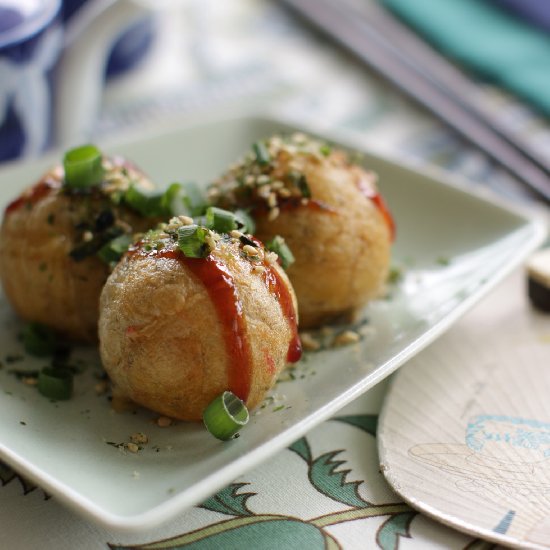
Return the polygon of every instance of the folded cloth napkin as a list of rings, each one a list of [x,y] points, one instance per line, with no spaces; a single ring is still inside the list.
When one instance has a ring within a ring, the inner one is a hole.
[[[550,36],[491,4],[482,0],[380,0],[406,23],[419,32],[440,51],[491,82],[508,89],[550,117]]]

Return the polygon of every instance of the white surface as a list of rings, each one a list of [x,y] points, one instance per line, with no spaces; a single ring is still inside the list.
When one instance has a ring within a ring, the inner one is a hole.
[[[397,220],[398,232],[394,257],[410,263],[403,281],[390,300],[374,303],[365,311],[373,330],[359,345],[312,355],[298,371],[305,378],[279,384],[274,391],[288,408],[274,413],[271,405],[255,416],[240,438],[224,445],[210,437],[200,426],[182,424],[163,430],[149,423],[153,415],[144,411],[137,415],[112,413],[106,398],[96,397],[91,380],[93,369],[78,378],[76,396],[71,402],[52,404],[2,370],[0,380],[4,393],[0,395],[0,457],[88,518],[114,529],[138,531],[148,530],[198,502],[294,440],[378,382],[438,336],[545,238],[544,224],[495,199],[491,202],[456,185],[444,185],[441,173],[418,172],[378,156],[366,154],[366,164],[380,174],[382,190]],[[124,154],[146,170],[159,183],[193,179],[205,184],[257,139],[288,127],[284,123],[266,119],[243,118],[169,130],[129,143],[109,146],[109,152]],[[21,188],[37,179],[52,157],[37,162],[13,166],[0,171],[0,200],[6,204]],[[4,302],[0,303],[0,322],[4,328],[1,343],[5,353],[21,353],[16,335],[20,326]],[[120,452],[104,441],[122,442],[137,430],[148,434],[151,443],[138,454]],[[40,362],[29,360],[14,366],[41,366]],[[332,136],[334,140],[353,146],[345,137]],[[445,265],[437,260],[444,257]]]

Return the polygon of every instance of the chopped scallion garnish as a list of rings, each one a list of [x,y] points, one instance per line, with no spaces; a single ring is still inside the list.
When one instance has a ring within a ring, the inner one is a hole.
[[[271,157],[269,152],[265,144],[261,142],[257,142],[253,144],[253,150],[255,154],[257,163],[263,166],[267,164],[271,161]]]
[[[240,429],[248,423],[249,419],[249,413],[243,401],[229,391],[225,391],[208,405],[203,414],[203,421],[208,431],[215,437],[221,440],[225,441],[234,437]]]
[[[124,234],[113,239],[104,245],[97,253],[100,259],[106,263],[117,263],[123,255],[128,249],[131,244],[133,239],[130,235]]]
[[[250,215],[246,210],[240,209],[235,211],[235,215],[237,222],[239,230],[244,233],[255,234],[255,223],[253,219]]]
[[[177,183],[173,183],[164,191],[160,193],[154,194],[145,193],[136,186],[132,184],[123,195],[122,201],[145,217],[169,217],[176,214],[177,207],[176,202],[177,197],[181,190],[181,185]]]
[[[188,213],[191,217],[203,215],[208,205],[208,204],[201,190],[197,184],[193,182],[186,182],[182,184],[183,194],[183,201],[188,211]]]
[[[193,224],[193,225],[182,226],[178,228],[178,246],[185,256],[193,258],[205,258],[210,252],[208,245],[206,243],[206,237],[208,229]]]
[[[299,172],[289,172],[288,176],[291,181],[298,189],[303,198],[311,198],[311,192],[305,176],[305,175]]]
[[[118,226],[112,226],[106,230],[93,236],[91,240],[80,243],[69,252],[69,256],[74,260],[78,262],[96,254],[105,244],[119,236],[123,233],[123,229]]]
[[[206,223],[207,227],[219,233],[228,233],[237,228],[238,225],[236,217],[234,213],[217,207],[209,207],[206,211]]]
[[[32,355],[42,357],[53,355],[57,347],[57,340],[55,332],[50,328],[38,323],[28,323],[23,329],[21,336],[23,345],[26,351]]]
[[[327,144],[322,144],[319,149],[320,153],[324,156],[329,156],[331,152],[331,147]]]
[[[286,270],[295,260],[294,256],[285,241],[281,236],[277,235],[270,241],[266,243],[266,247],[271,251],[276,253],[279,257],[282,267]]]
[[[70,370],[51,367],[46,367],[39,373],[38,378],[37,387],[39,392],[46,397],[53,400],[67,400],[71,398],[73,390],[73,376]]]
[[[77,189],[83,189],[98,185],[100,184],[103,178],[102,155],[99,149],[93,145],[85,145],[65,152],[63,163],[65,175],[65,185],[70,188]]]

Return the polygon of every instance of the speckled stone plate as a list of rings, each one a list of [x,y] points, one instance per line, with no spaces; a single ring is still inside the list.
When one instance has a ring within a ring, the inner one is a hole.
[[[392,288],[389,298],[372,304],[365,310],[366,329],[359,344],[309,354],[295,372],[295,379],[279,382],[273,395],[236,440],[224,444],[214,439],[200,426],[181,423],[166,429],[153,424],[154,415],[144,410],[136,414],[112,412],[107,396],[98,396],[93,388],[101,365],[95,349],[74,350],[85,370],[76,377],[76,396],[69,402],[52,403],[10,374],[10,369],[37,369],[45,362],[25,356],[17,337],[21,325],[4,299],[0,300],[1,343],[3,368],[0,372],[0,458],[89,519],[118,530],[145,531],[177,515],[183,509],[197,503],[294,440],[384,378],[441,334],[543,240],[546,228],[538,218],[492,196],[473,191],[471,185],[438,171],[415,168],[365,151],[365,164],[380,175],[380,187],[395,216],[398,228],[393,260],[404,267],[402,281]],[[245,117],[161,129],[155,134],[122,143],[99,144],[104,150],[130,157],[157,181],[191,180],[207,183],[258,139],[279,131],[291,131],[298,127],[273,119]],[[24,187],[33,183],[59,155],[0,169],[0,203],[5,205]],[[151,441],[136,455],[112,445],[126,441],[133,432],[145,432]],[[349,136],[333,134],[323,137],[351,149],[362,149]],[[300,126],[300,130],[323,134]]]

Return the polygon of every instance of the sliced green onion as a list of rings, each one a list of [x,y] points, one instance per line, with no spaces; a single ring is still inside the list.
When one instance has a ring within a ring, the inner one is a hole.
[[[102,261],[109,264],[118,262],[125,252],[127,251],[133,240],[131,236],[126,234],[124,234],[113,239],[104,245],[100,249],[97,254]]]
[[[30,354],[35,356],[42,357],[53,355],[57,347],[57,340],[55,332],[50,328],[38,323],[29,323],[24,327],[21,335],[24,348]]]
[[[72,149],[66,152],[63,161],[65,176],[65,185],[71,188],[83,189],[101,184],[103,178],[102,155],[99,149],[93,145],[85,145],[80,147]]]
[[[240,209],[235,211],[235,215],[238,226],[238,228],[241,232],[246,233],[254,234],[256,229],[254,221],[249,212],[245,210]]]
[[[311,192],[305,176],[301,175],[299,179],[297,180],[296,185],[304,198],[311,198]]]
[[[331,148],[328,144],[322,144],[319,149],[320,153],[324,156],[329,156],[331,152],[332,149]]]
[[[190,225],[186,226],[178,227],[178,246],[185,256],[195,258],[203,258],[207,256],[210,251],[208,246],[205,241],[208,230],[206,228],[195,225]]]
[[[266,243],[266,247],[270,250],[278,255],[282,266],[286,270],[295,261],[295,257],[283,238],[277,235],[270,241]]]
[[[229,391],[225,392],[212,401],[207,407],[203,413],[203,422],[208,431],[215,437],[221,440],[225,441],[233,438],[240,429],[248,423],[249,419],[249,413],[243,401]]]
[[[234,213],[217,207],[209,207],[206,211],[206,223],[207,227],[219,233],[228,233],[237,228],[238,225],[236,217]]]
[[[75,261],[79,262],[85,260],[85,259],[98,253],[103,246],[105,244],[119,236],[123,233],[123,229],[118,226],[112,226],[100,233],[94,235],[92,240],[80,243],[69,252],[69,256]]]
[[[50,367],[46,367],[39,373],[37,387],[39,392],[47,398],[55,400],[67,400],[71,398],[73,390],[73,376],[70,370]]]
[[[203,215],[208,205],[208,204],[199,186],[193,182],[186,182],[182,184],[183,194],[183,201],[188,211],[188,213],[191,217]]]
[[[301,194],[305,198],[311,198],[311,192],[305,176],[305,175],[299,172],[289,172],[288,176],[292,183],[297,187]]]
[[[154,194],[146,193],[133,184],[128,189],[124,194],[122,198],[125,203],[145,217],[169,217],[176,214],[177,207],[176,200],[181,190],[181,185],[177,183],[173,183],[163,192]]]
[[[269,152],[265,144],[261,142],[255,142],[252,147],[256,157],[256,161],[261,165],[267,165],[271,161],[271,157]]]

